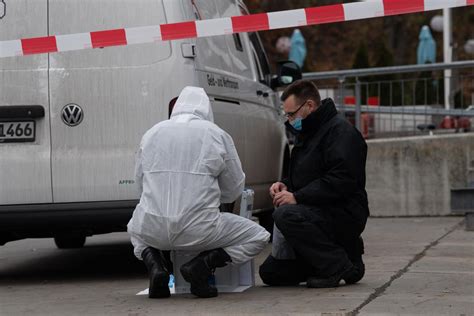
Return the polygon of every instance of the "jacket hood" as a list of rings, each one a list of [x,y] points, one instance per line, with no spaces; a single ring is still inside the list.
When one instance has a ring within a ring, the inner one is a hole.
[[[201,119],[209,121],[214,123],[213,113],[210,104],[210,100],[203,88],[188,86],[183,89],[178,98],[171,114],[171,118],[181,115],[190,114],[198,117]]]

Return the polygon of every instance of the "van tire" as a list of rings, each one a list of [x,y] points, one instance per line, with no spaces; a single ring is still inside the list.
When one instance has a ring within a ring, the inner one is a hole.
[[[61,249],[65,249],[80,248],[84,246],[86,240],[86,236],[81,234],[68,234],[66,235],[58,235],[54,237],[55,245],[56,243],[57,248]]]

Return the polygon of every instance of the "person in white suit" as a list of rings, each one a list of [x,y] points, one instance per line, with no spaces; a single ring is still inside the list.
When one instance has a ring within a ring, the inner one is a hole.
[[[136,169],[136,177],[141,195],[140,200],[128,225],[128,229],[136,257],[144,262],[149,272],[150,278],[149,298],[170,297],[169,286],[170,263],[162,252],[168,250],[200,251],[199,255],[183,265],[180,270],[185,280],[191,284],[191,292],[198,297],[217,297],[217,289],[207,281],[216,268],[225,266],[229,262],[236,264],[246,262],[261,252],[268,242],[270,235],[264,228],[250,220],[230,213],[220,213],[219,208],[220,204],[234,202],[244,190],[245,176],[231,136],[213,123],[213,114],[208,96],[202,88],[187,87],[179,94],[170,119],[157,124],[147,131],[143,137],[137,154]]]

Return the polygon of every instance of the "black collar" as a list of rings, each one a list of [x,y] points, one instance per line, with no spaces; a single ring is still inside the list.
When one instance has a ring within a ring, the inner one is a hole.
[[[338,114],[334,103],[332,99],[328,98],[321,101],[320,107],[315,111],[310,114],[304,119],[302,121],[302,130],[300,131],[295,130],[288,121],[285,124],[291,133],[304,136],[310,134],[317,132],[321,127],[323,125]]]

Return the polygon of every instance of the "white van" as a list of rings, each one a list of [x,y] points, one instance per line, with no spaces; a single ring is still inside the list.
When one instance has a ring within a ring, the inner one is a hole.
[[[216,123],[232,135],[247,175],[247,186],[256,191],[254,207],[260,209],[272,207],[267,193],[269,185],[281,177],[286,141],[279,103],[274,91],[285,71],[294,79],[301,75],[295,65],[287,62],[279,67],[280,74],[271,80],[270,69],[261,43],[256,32],[207,38],[19,57],[0,59],[0,245],[13,240],[31,237],[54,237],[58,248],[82,247],[86,236],[124,230],[138,200],[134,176],[134,156],[140,140],[145,131],[158,122],[168,118],[172,101],[186,85],[202,86],[210,96]],[[0,20],[0,40],[87,32],[98,30],[172,23],[196,19],[209,19],[246,14],[246,7],[238,0],[131,0],[123,1],[101,0],[6,0],[6,13]]]

